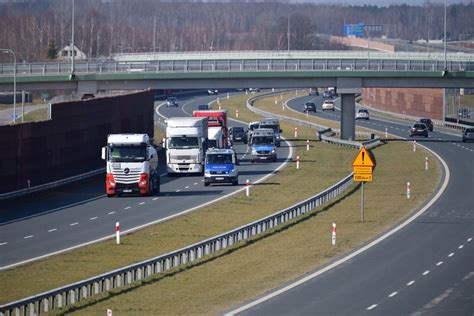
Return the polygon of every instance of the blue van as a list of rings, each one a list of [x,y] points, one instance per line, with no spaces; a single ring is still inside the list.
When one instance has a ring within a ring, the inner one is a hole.
[[[238,185],[238,172],[237,167],[238,163],[235,151],[232,149],[226,149],[212,148],[207,150],[205,160],[204,185],[208,186],[212,183],[230,183],[233,185]]]
[[[257,161],[268,160],[275,162],[277,161],[276,144],[276,140],[274,130],[269,128],[265,129],[260,129],[260,128],[253,131],[251,139],[249,145],[251,149],[251,162],[253,163]]]

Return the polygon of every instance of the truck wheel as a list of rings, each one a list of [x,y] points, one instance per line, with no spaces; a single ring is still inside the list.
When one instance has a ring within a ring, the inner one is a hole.
[[[236,186],[237,184],[238,186],[238,180],[234,180],[232,183],[232,185]]]
[[[273,162],[277,162],[277,157],[274,157],[273,160]]]
[[[108,199],[109,198],[114,197],[114,194],[107,194]]]
[[[204,182],[204,186],[206,186],[206,187],[210,185],[210,183],[208,182]]]

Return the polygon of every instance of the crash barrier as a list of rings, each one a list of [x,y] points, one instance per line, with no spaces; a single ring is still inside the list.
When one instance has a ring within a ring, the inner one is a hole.
[[[333,186],[305,200],[278,212],[243,226],[175,251],[87,279],[9,303],[0,306],[0,316],[23,315],[38,315],[42,313],[60,309],[73,304],[84,301],[95,295],[126,286],[144,279],[196,261],[204,257],[214,254],[219,251],[262,234],[276,227],[280,226],[313,210],[333,199],[346,190],[353,182],[353,174],[351,173]]]
[[[354,148],[359,148],[363,146],[369,149],[380,144],[380,137],[379,137],[367,132],[362,132],[356,131],[356,137],[359,138],[369,139],[361,142],[348,140],[344,140],[331,136],[340,134],[340,129],[329,129],[325,126],[318,124],[299,119],[262,110],[253,106],[253,102],[259,99],[272,95],[282,93],[280,92],[271,92],[262,94],[249,98],[247,102],[247,108],[253,112],[266,117],[276,118],[302,126],[317,129],[317,135],[320,140],[327,143]]]

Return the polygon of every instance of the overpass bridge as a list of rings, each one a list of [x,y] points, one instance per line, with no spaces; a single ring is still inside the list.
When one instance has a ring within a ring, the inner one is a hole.
[[[268,51],[235,51],[231,52],[200,52],[112,55],[113,60],[85,62],[76,61],[73,72],[70,63],[25,63],[14,65],[0,65],[0,91],[11,91],[16,78],[17,90],[72,90],[78,93],[92,93],[109,90],[169,89],[246,88],[253,87],[264,88],[282,88],[337,87],[342,102],[341,137],[345,139],[353,139],[355,131],[355,94],[360,92],[362,88],[376,87],[439,88],[474,88],[474,54],[450,53],[445,56],[439,53],[392,53],[349,51],[292,51],[288,52]]]

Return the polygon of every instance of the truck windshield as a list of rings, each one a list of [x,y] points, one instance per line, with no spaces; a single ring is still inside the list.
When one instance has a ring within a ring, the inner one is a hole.
[[[206,163],[209,164],[229,164],[233,163],[232,158],[232,154],[207,154],[206,159]]]
[[[260,125],[259,128],[265,128],[272,129],[276,132],[279,133],[279,126],[277,125]]]
[[[183,136],[185,137],[171,137],[169,144],[169,148],[172,149],[186,149],[199,148],[199,146],[198,137],[189,137]]]
[[[259,127],[259,123],[257,122],[258,123],[250,124],[249,126],[249,130],[253,130],[258,128]]]
[[[274,142],[274,138],[271,136],[255,136],[257,137],[253,137],[251,143],[257,145],[264,145],[273,144]]]
[[[109,153],[110,161],[117,162],[142,162],[146,160],[146,146],[110,146],[109,149]]]

